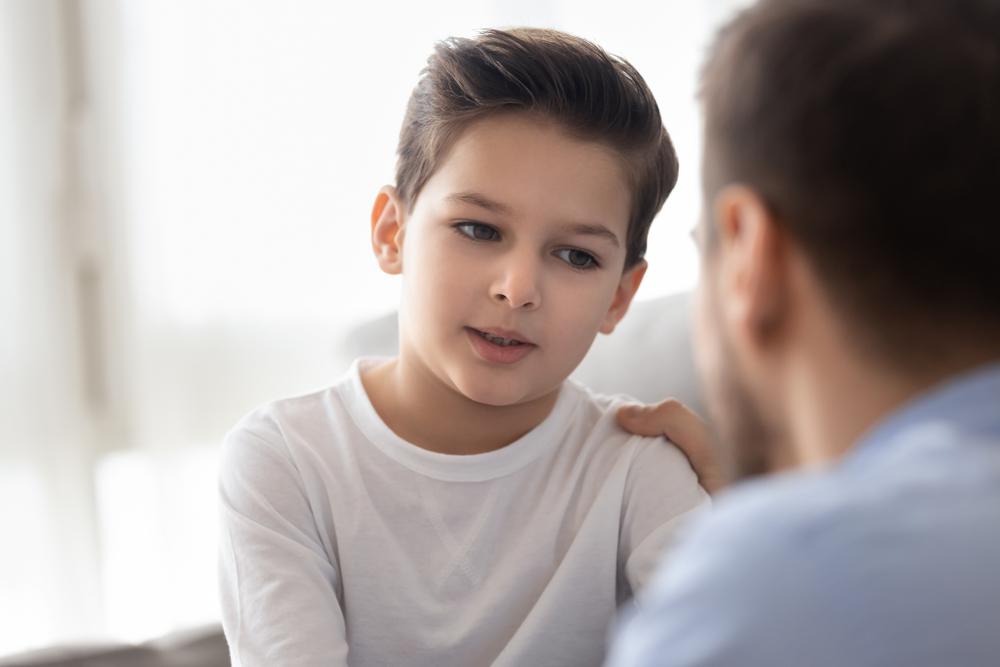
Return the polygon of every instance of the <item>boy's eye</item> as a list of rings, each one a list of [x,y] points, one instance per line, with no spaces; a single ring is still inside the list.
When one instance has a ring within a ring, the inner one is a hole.
[[[599,264],[594,256],[582,250],[569,248],[556,251],[555,255],[567,263],[574,268],[581,269],[590,269],[599,267]]]
[[[471,222],[462,222],[453,226],[456,229],[465,236],[474,240],[485,241],[491,241],[498,240],[500,236],[499,232],[494,228],[486,224]]]

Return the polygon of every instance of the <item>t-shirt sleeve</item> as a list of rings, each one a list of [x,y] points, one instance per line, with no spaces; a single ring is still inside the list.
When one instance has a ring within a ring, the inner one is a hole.
[[[344,618],[338,594],[340,588],[337,564],[321,539],[302,479],[286,449],[278,428],[268,428],[267,417],[251,415],[227,435],[222,448],[219,478],[220,509],[219,574],[223,626],[234,666],[259,667],[279,665],[291,667],[346,665],[348,652]]]
[[[619,562],[623,564],[623,576],[634,594],[643,590],[656,571],[665,553],[676,540],[678,532],[694,513],[707,508],[710,503],[709,496],[698,483],[697,477],[683,453],[665,438],[642,438],[631,462],[626,482],[621,528]]]

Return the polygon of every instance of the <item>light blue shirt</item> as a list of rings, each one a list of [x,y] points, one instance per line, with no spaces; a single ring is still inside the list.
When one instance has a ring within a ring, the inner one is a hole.
[[[1000,666],[1000,367],[999,363],[955,379],[907,405],[869,432],[851,453],[836,466],[745,483],[719,498],[713,512],[692,526],[682,545],[671,555],[634,614],[623,622],[608,660],[615,667],[739,665],[744,666]]]

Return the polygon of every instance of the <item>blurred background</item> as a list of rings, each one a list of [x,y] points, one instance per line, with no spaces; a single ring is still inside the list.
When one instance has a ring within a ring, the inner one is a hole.
[[[699,124],[695,95],[698,67],[713,30],[744,2],[733,0],[620,0],[614,3],[567,0],[432,0],[392,3],[256,0],[0,0],[0,535],[0,655],[47,645],[85,640],[137,642],[181,629],[216,623],[215,546],[216,447],[234,421],[261,402],[325,387],[347,368],[342,343],[365,322],[396,308],[399,283],[379,272],[368,247],[368,214],[377,188],[393,180],[396,138],[408,95],[435,41],[488,27],[526,25],[559,28],[590,39],[637,65],[656,95],[682,164],[680,182],[652,229],[642,300],[691,289],[698,262],[687,234],[698,216]]]

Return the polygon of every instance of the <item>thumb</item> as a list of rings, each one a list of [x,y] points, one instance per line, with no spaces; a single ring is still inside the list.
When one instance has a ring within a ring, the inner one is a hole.
[[[670,401],[655,405],[637,404],[628,404],[621,407],[616,414],[618,424],[625,430],[635,435],[648,436],[657,436],[666,435],[663,429],[667,426],[659,412],[663,404]]]
[[[657,404],[650,405],[638,404],[629,404],[620,408],[616,416],[619,424],[623,429],[636,435],[649,436],[665,436],[671,440],[694,436],[701,438],[703,425],[699,417],[691,410],[675,399],[667,399]]]

